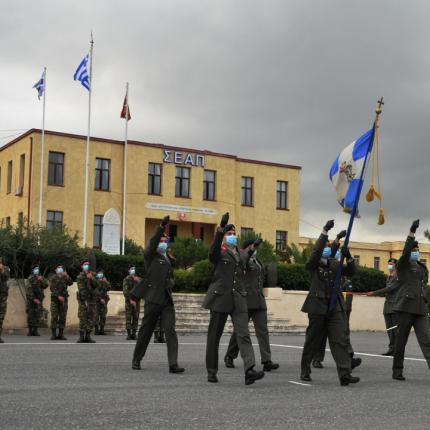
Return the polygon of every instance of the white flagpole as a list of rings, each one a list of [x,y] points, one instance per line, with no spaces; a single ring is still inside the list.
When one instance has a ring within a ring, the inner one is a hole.
[[[38,224],[41,225],[42,223],[43,194],[44,176],[44,157],[45,135],[45,117],[46,95],[46,81],[47,69],[48,68],[44,67],[43,78],[43,86],[44,84],[43,93],[43,105],[42,126],[41,147],[40,170],[40,182],[39,201]]]
[[[129,108],[128,91],[129,87],[129,83],[127,81],[126,86],[126,94],[125,98],[126,102],[125,121],[125,129],[124,152],[124,164],[123,171],[124,169],[123,188],[123,200],[122,223],[122,245],[121,254],[125,256],[125,250],[126,228],[126,203],[127,181],[127,169],[128,139],[128,124]]]
[[[94,43],[92,34],[91,32],[90,51],[90,63],[89,84],[90,90],[89,88],[88,109],[88,124],[87,137],[86,152],[85,175],[85,186],[84,209],[84,215],[83,238],[83,247],[86,247],[87,243],[87,222],[88,200],[89,171],[90,141],[90,132],[91,110],[92,81],[92,75],[93,47]]]

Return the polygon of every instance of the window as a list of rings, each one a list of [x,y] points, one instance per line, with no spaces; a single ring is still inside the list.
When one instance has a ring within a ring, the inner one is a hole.
[[[354,257],[353,257],[355,261],[356,265],[360,265],[360,256],[358,255],[354,255]]]
[[[110,185],[110,160],[108,159],[96,158],[95,179],[95,190],[109,191]]]
[[[55,185],[60,186],[64,185],[64,157],[65,157],[64,153],[54,152],[49,152],[48,180],[48,185]]]
[[[205,200],[209,200],[213,201],[215,200],[216,180],[216,172],[211,170],[204,170],[203,191],[203,199]]]
[[[241,237],[245,237],[249,236],[253,233],[253,229],[248,227],[241,227],[240,234]]]
[[[242,205],[247,206],[253,206],[253,178],[251,177],[242,177]]]
[[[281,251],[285,251],[287,246],[287,231],[276,231],[276,250]]]
[[[103,225],[103,215],[95,215],[94,218],[94,224],[93,243],[93,247],[100,248],[102,247],[102,243]]]
[[[186,167],[176,167],[175,188],[175,197],[189,197],[190,191],[190,169]]]
[[[20,162],[19,181],[19,186],[21,189],[21,193],[24,186],[25,168],[25,154],[21,154],[20,158]]]
[[[62,228],[63,220],[63,212],[61,211],[49,211],[48,209],[47,214],[47,227],[49,231],[53,231],[53,230],[58,228]]]
[[[9,161],[8,164],[7,181],[7,194],[9,194],[11,193],[12,183],[12,170],[13,166],[12,161]]]
[[[153,163],[149,163],[148,168],[148,194],[161,195],[161,171],[162,167],[161,164]]]
[[[380,270],[380,257],[376,257],[375,255],[374,260],[374,269]]]
[[[277,209],[287,209],[287,196],[288,182],[286,181],[277,181]]]

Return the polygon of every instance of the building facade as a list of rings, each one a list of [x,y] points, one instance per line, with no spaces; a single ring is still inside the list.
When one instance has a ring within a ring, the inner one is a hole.
[[[209,244],[222,214],[228,211],[240,235],[253,230],[281,250],[289,243],[299,241],[300,167],[245,159],[236,156],[129,140],[127,164],[126,221],[126,236],[144,246],[163,215],[169,214],[172,220],[169,233],[173,241],[176,236],[193,236]],[[40,180],[42,174],[43,204],[41,214],[41,224],[53,228],[64,225],[82,237],[84,212],[86,136],[45,131],[44,169],[41,173],[41,130],[32,129],[0,148],[0,220],[9,225],[22,221],[37,223],[39,214]],[[87,221],[87,246],[101,247],[104,214],[111,208],[122,214],[124,167],[124,142],[110,139],[90,138],[89,191]]]

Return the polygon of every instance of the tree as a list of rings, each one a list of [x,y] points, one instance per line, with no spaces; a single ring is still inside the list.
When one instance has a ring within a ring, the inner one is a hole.
[[[310,239],[309,241],[305,248],[302,250],[295,244],[294,243],[287,247],[287,251],[291,263],[301,264],[305,264],[308,260],[312,252],[314,245],[314,244]]]
[[[202,260],[207,259],[209,250],[200,239],[196,239],[191,237],[176,237],[174,242],[170,245],[173,254],[176,259],[176,263],[177,267],[182,268],[187,268],[191,267],[195,263]]]
[[[257,251],[258,257],[265,266],[272,262],[278,262],[279,258],[276,253],[272,244],[266,240],[263,241],[259,246]],[[253,232],[247,234],[239,237],[239,244],[241,248],[244,242],[251,239],[256,240],[257,238],[261,238],[261,234]]]

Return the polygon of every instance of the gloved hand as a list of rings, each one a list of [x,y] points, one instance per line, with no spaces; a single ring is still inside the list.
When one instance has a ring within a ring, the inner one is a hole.
[[[410,231],[415,234],[417,229],[419,226],[419,224],[420,220],[418,219],[414,221],[413,222],[411,226]]]
[[[334,227],[334,220],[329,220],[329,222],[328,220],[323,228],[324,230],[328,232],[330,230]]]
[[[222,217],[220,224],[220,227],[224,228],[227,224],[229,220],[229,212],[226,212]]]
[[[349,248],[346,246],[342,246],[341,251],[341,253],[347,260],[352,258]]]
[[[264,241],[260,238],[257,238],[253,243],[253,247],[256,248]]]
[[[169,224],[170,220],[170,216],[168,215],[164,217],[161,222],[161,227],[163,227],[163,228],[167,225]]]
[[[345,237],[346,237],[347,231],[345,230],[343,230],[337,234],[336,238],[339,240]]]

